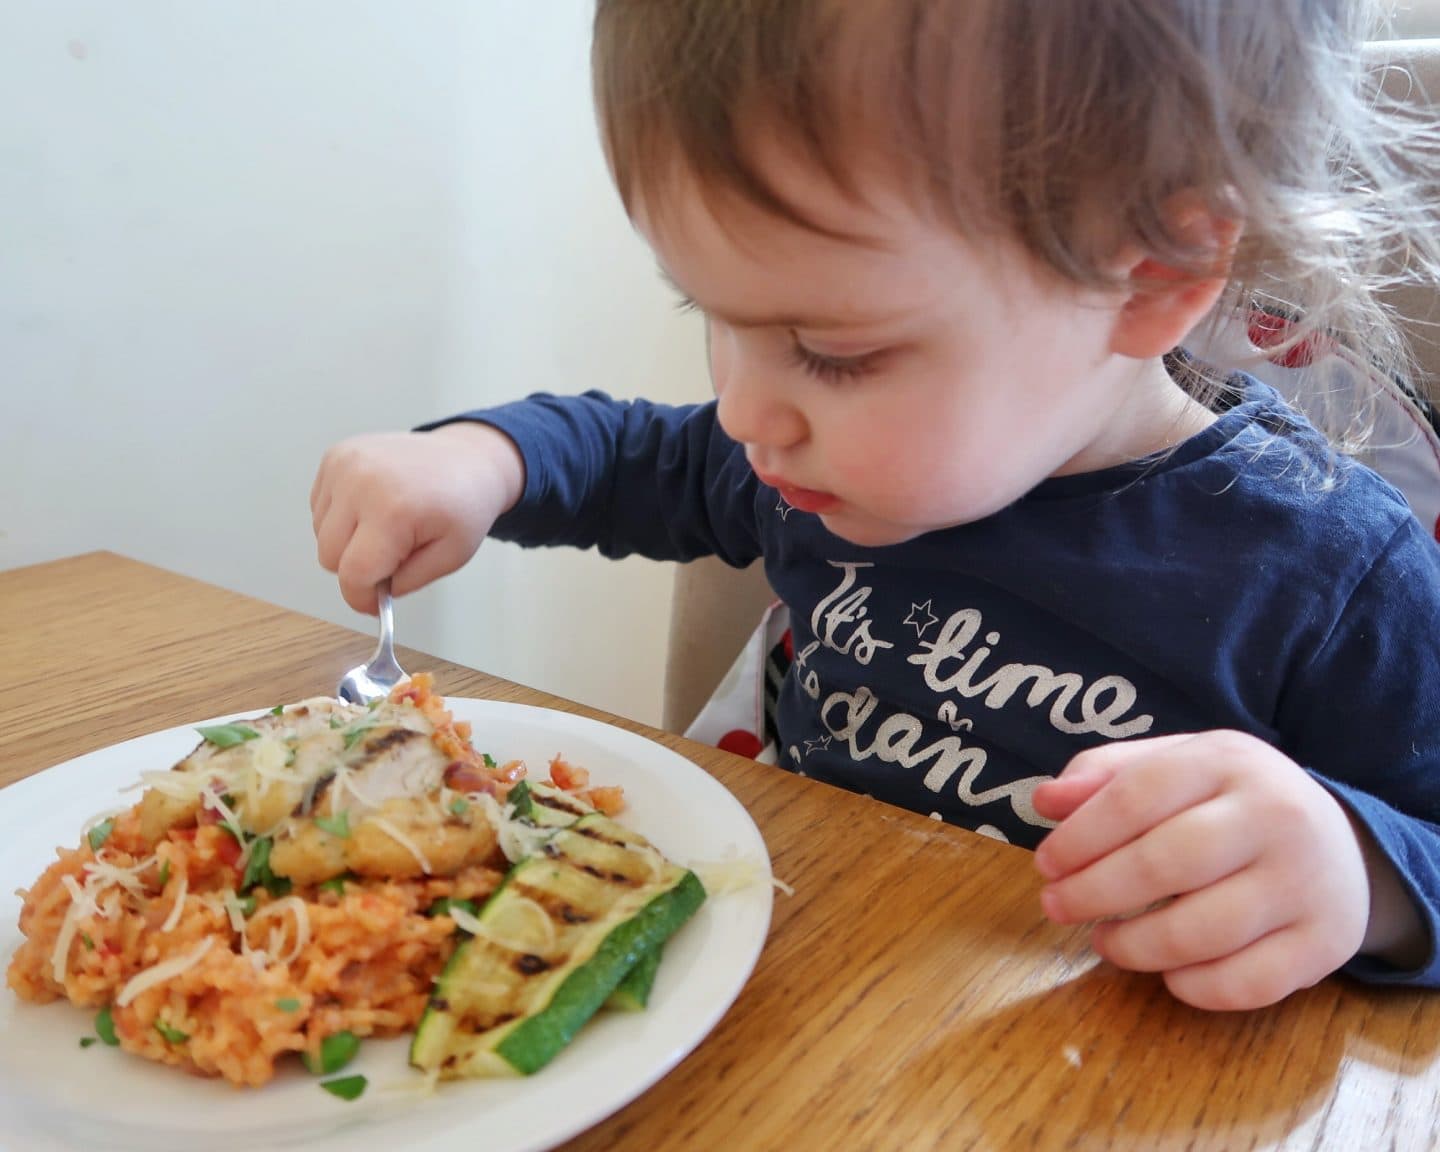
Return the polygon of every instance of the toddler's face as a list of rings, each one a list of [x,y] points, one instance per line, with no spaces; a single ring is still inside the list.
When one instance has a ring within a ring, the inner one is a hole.
[[[1159,364],[1113,356],[1110,345],[1122,302],[1044,276],[1014,245],[967,240],[937,221],[924,219],[900,197],[875,196],[867,206],[849,200],[823,176],[775,157],[765,167],[784,196],[843,240],[794,224],[727,194],[702,195],[692,177],[676,176],[659,215],[640,205],[635,222],[656,253],[664,273],[707,317],[711,369],[721,425],[741,445],[757,474],[795,507],[819,514],[829,531],[858,545],[883,546],[986,516],[1011,503],[1048,476],[1103,467],[1155,451],[1154,430],[1135,418],[1137,394],[1170,385]]]

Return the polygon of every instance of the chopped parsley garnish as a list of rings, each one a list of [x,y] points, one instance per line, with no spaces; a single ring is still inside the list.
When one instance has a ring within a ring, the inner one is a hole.
[[[321,1082],[320,1086],[333,1095],[345,1101],[352,1101],[360,1097],[366,1089],[368,1082],[366,1077],[362,1075],[355,1075]]]
[[[448,915],[452,908],[458,908],[473,915],[478,915],[477,907],[472,901],[447,897],[443,897],[435,901],[429,908],[426,914],[431,917]]]
[[[94,951],[95,947],[93,939],[87,933],[81,932],[79,937],[87,950]]]
[[[323,831],[337,838],[344,839],[350,837],[350,830],[347,810],[343,810],[336,815],[331,817],[316,816],[314,820],[315,825]]]
[[[114,819],[106,819],[89,830],[87,837],[88,842],[93,852],[98,852],[109,838],[114,828]]]
[[[350,1063],[358,1052],[360,1044],[359,1038],[349,1031],[341,1031],[326,1037],[322,1042],[318,1062],[312,1059],[308,1052],[302,1056],[303,1063],[310,1072],[317,1075],[330,1075],[338,1071]]]
[[[285,705],[281,704],[278,704],[270,710],[269,714],[273,716],[278,716],[283,714]]]
[[[220,748],[229,748],[259,737],[260,733],[256,729],[240,724],[225,724],[198,728],[197,730],[204,740]]]
[[[485,767],[493,769],[498,766],[496,761],[487,753],[482,753],[482,759]]]
[[[373,722],[360,724],[346,731],[344,735],[344,749],[348,750],[352,748],[366,736],[375,726]]]
[[[120,1045],[115,1029],[111,1008],[107,1006],[97,1013],[94,1023],[95,1030],[100,1040],[108,1046],[114,1047]]]
[[[345,726],[347,722],[347,718],[340,715],[331,715],[329,722],[329,727],[333,730],[337,730]]]
[[[373,712],[385,701],[385,697],[378,697],[366,703],[367,711]]]
[[[329,891],[339,895],[343,896],[346,882],[350,878],[348,874],[341,874],[321,883],[318,887],[320,891]]]
[[[182,1044],[190,1038],[188,1034],[170,1026],[163,1021],[157,1019],[154,1023],[155,1030],[170,1044]]]
[[[293,1013],[297,1011],[301,1008],[301,1001],[294,998],[283,998],[275,1002],[275,1006],[281,1011],[287,1013]]]
[[[513,786],[507,796],[507,803],[513,807],[515,816],[521,819],[531,819],[534,814],[534,801],[532,792],[526,780],[520,780]]]
[[[287,895],[291,888],[291,883],[287,878],[277,877],[271,870],[268,864],[273,841],[268,837],[258,837],[251,843],[249,856],[242,879],[240,889],[242,893],[248,892],[258,885],[264,887],[273,897]]]
[[[94,1045],[97,1041],[96,1037],[91,1036],[81,1037],[78,1045],[83,1049]]]
[[[469,802],[465,797],[461,796],[451,801],[448,807],[450,812],[457,817],[465,814],[468,810],[469,806]]]
[[[168,883],[170,875],[170,864],[169,860],[164,860],[160,868],[158,880],[159,886],[163,889]]]

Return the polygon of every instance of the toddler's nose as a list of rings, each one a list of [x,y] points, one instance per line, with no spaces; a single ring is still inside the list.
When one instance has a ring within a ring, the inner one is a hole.
[[[765,380],[755,374],[731,370],[723,381],[718,375],[715,381],[719,421],[726,434],[739,443],[771,449],[789,449],[804,440],[807,434],[807,423],[801,409],[785,395],[783,383]]]

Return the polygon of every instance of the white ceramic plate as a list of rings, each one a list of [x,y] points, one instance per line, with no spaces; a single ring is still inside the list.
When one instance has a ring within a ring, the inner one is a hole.
[[[92,1014],[63,1003],[30,1006],[0,984],[0,1149],[11,1152],[65,1152],[106,1148],[185,1152],[294,1148],[354,1151],[358,1144],[432,1152],[465,1146],[490,1152],[531,1152],[552,1147],[611,1114],[652,1085],[701,1042],[736,998],[758,958],[768,930],[772,893],[768,884],[709,899],[667,947],[647,1011],[635,1014],[599,1013],[549,1066],[529,1079],[446,1084],[428,1098],[413,1090],[419,1076],[406,1066],[406,1040],[368,1041],[346,1074],[362,1073],[370,1080],[365,1096],[348,1104],[331,1096],[298,1066],[286,1069],[262,1089],[240,1091],[222,1082],[199,1079],[98,1044],[82,1050],[78,1039],[93,1033]],[[501,759],[523,757],[539,778],[556,753],[591,770],[593,783],[624,785],[629,805],[623,819],[679,863],[713,862],[732,857],[755,861],[768,876],[770,859],[749,813],[715,779],[681,756],[647,739],[591,720],[527,706],[453,698],[446,701],[457,718],[473,723],[475,746]],[[83,756],[0,790],[0,960],[5,965],[20,942],[16,889],[29,886],[51,860],[55,846],[75,846],[87,818],[138,798],[119,791],[146,770],[169,767],[197,742],[192,725],[146,736]]]

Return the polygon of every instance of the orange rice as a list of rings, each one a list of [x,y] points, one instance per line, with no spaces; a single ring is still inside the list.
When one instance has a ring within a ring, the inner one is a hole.
[[[239,885],[232,837],[217,825],[171,832],[155,851],[155,862],[142,873],[143,895],[112,888],[100,900],[109,917],[83,916],[70,947],[63,984],[53,979],[52,954],[71,899],[61,877],[83,878],[82,869],[96,857],[88,846],[65,850],[25,895],[19,926],[26,937],[10,963],[6,982],[23,999],[41,1004],[63,998],[85,1008],[110,1005],[120,1047],[141,1056],[252,1087],[271,1079],[277,1058],[288,1052],[317,1052],[324,1037],[347,1030],[360,1037],[393,1035],[413,1030],[424,1008],[433,981],[454,948],[454,923],[446,916],[426,917],[425,910],[440,897],[481,900],[500,882],[500,871],[474,866],[453,877],[398,882],[347,880],[343,895],[317,888],[293,890],[308,917],[309,939],[293,960],[258,965],[245,953],[218,894]],[[256,907],[245,929],[249,948],[293,952],[297,922],[289,907],[265,915],[265,906],[283,902],[256,888]],[[215,942],[193,967],[142,992],[122,1008],[114,1003],[127,983],[144,969],[190,953],[208,938]],[[124,867],[139,863],[145,852],[134,810],[120,817],[102,850],[106,861]],[[185,877],[184,908],[172,931],[162,931]],[[183,1043],[167,1040],[164,1029],[185,1034]],[[161,887],[160,872],[168,861],[169,871]]]

